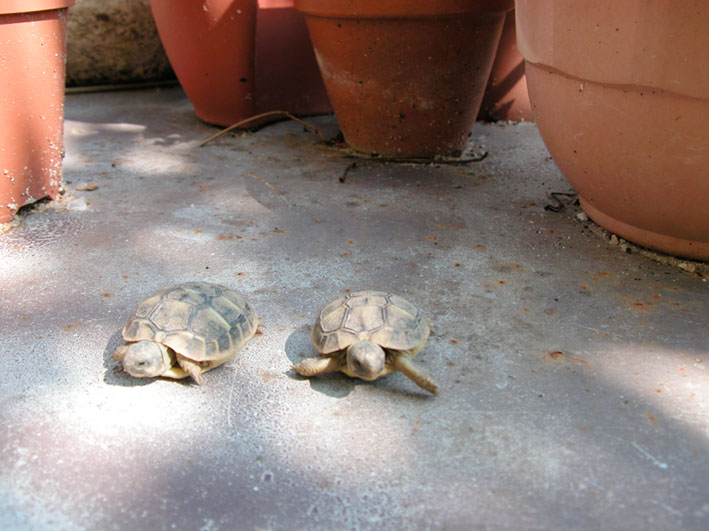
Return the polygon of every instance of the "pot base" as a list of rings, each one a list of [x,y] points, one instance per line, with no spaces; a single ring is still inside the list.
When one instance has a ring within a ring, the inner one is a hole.
[[[579,194],[590,217],[606,228],[629,240],[668,253],[705,260],[709,259],[709,212],[706,201],[709,196],[709,176],[706,169],[705,143],[709,135],[709,101],[640,86],[605,84],[573,77],[545,66],[526,62],[527,81],[539,131],[557,167]]]
[[[709,242],[694,241],[675,237],[650,231],[624,222],[610,216],[593,207],[583,197],[579,196],[581,206],[588,216],[596,223],[612,233],[629,241],[654,250],[673,255],[704,261],[709,261]]]

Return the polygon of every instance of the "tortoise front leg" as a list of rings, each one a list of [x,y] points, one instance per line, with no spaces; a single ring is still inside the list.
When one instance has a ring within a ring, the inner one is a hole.
[[[438,394],[438,387],[429,371],[411,360],[407,351],[400,352],[392,352],[392,357],[391,361],[393,368],[400,371],[408,377],[421,388],[435,395]]]
[[[320,357],[307,358],[292,367],[299,374],[306,377],[316,376],[317,375],[340,371],[343,365],[343,356],[327,357],[320,356]]]
[[[200,364],[194,361],[177,354],[176,358],[179,365],[182,370],[188,375],[193,378],[198,385],[202,385],[203,381],[202,374],[202,368]]]
[[[123,360],[125,356],[128,346],[128,344],[122,344],[111,354],[111,358],[117,361],[122,363]]]

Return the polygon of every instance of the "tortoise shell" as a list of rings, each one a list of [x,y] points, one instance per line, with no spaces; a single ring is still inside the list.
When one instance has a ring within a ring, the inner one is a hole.
[[[203,282],[188,282],[164,289],[140,303],[133,315],[124,327],[122,332],[124,340],[131,342],[145,340],[157,342],[166,346],[185,357],[198,362],[216,360],[229,356],[243,347],[247,340],[254,335],[258,326],[258,318],[253,308],[243,296],[234,290],[219,285]]]
[[[410,350],[425,343],[430,333],[429,325],[417,307],[402,297],[386,292],[368,290],[348,294],[335,300],[323,308],[318,317],[312,331],[312,340],[315,347],[321,354],[326,355],[345,349],[357,341],[369,341],[377,344],[383,348],[395,350]]]

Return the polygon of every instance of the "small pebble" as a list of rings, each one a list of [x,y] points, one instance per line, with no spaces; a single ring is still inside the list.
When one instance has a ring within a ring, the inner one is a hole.
[[[588,215],[584,212],[581,212],[577,214],[576,217],[579,221],[584,222],[588,221],[589,219]]]
[[[93,191],[99,188],[99,186],[97,182],[93,181],[89,182],[80,182],[75,185],[75,190],[80,191]]]
[[[79,197],[72,200],[67,203],[66,208],[69,211],[83,211],[87,209],[87,205],[86,201],[83,197]]]
[[[618,237],[614,234],[613,233],[610,237],[610,243],[614,245],[618,245],[619,241]]]
[[[684,270],[690,273],[694,273],[696,270],[696,265],[692,263],[685,262],[681,262],[677,264],[679,268]]]

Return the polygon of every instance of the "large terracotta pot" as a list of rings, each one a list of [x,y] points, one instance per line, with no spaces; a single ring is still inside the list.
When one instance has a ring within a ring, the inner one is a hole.
[[[507,11],[512,8],[512,0],[296,0],[295,7],[305,14],[318,63],[340,127],[347,143],[356,150],[396,157],[426,157],[456,154],[465,148],[477,115]]]
[[[254,55],[257,0],[211,0],[205,3],[192,0],[151,0],[150,4],[160,38],[172,67],[180,83],[195,109],[197,116],[206,122],[224,126],[230,125],[254,114]]]
[[[709,4],[691,0],[606,0],[591,3],[583,0],[516,0],[518,46],[526,60],[527,82],[538,128],[557,166],[578,192],[582,207],[595,222],[631,241],[672,254],[706,260],[709,256]]]
[[[10,221],[21,206],[44,197],[55,198],[59,192],[62,178],[63,123],[67,10],[75,0],[5,0],[0,6],[0,125],[0,223]]]

